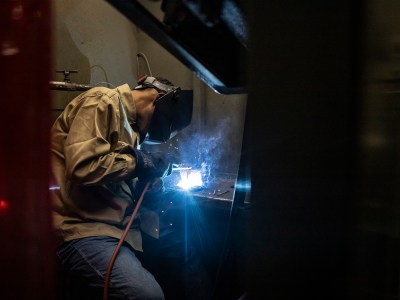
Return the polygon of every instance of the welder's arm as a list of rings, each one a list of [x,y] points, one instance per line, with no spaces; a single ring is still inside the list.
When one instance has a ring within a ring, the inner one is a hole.
[[[132,145],[122,142],[120,134],[121,130],[121,124],[119,114],[112,104],[112,99],[104,99],[104,95],[101,99],[87,99],[84,106],[81,107],[74,117],[65,142],[63,152],[66,164],[66,176],[73,182],[83,185],[94,185],[111,183],[129,179],[137,176],[136,172],[137,160],[132,149]]]

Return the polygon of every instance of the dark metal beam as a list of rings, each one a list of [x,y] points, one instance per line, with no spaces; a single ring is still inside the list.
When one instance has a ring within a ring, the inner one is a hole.
[[[195,17],[188,23],[184,23],[189,27],[175,29],[167,26],[162,23],[157,19],[137,1],[113,0],[106,0],[136,25],[190,69],[211,88],[215,91],[221,94],[239,94],[245,92],[245,85],[244,81],[245,73],[242,68],[244,59],[244,46],[231,34],[229,30],[223,26],[217,29],[213,28],[200,27],[201,22],[195,23]],[[191,24],[195,24],[194,28],[190,28]],[[224,36],[220,36],[222,30]],[[200,43],[201,47],[197,47]]]

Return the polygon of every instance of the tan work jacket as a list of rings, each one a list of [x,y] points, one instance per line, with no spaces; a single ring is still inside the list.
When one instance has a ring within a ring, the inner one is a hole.
[[[112,89],[101,87],[97,87],[83,93],[71,101],[55,122],[51,132],[52,136],[51,145],[53,183],[51,189],[51,193],[54,206],[54,225],[58,236],[63,241],[92,236],[108,236],[120,238],[134,208],[134,200],[136,176],[135,171],[136,161],[130,150],[130,146],[136,147],[139,142],[139,135],[136,125],[136,110],[130,88],[127,84]],[[142,250],[141,237],[137,222],[135,222],[125,240],[137,250]]]

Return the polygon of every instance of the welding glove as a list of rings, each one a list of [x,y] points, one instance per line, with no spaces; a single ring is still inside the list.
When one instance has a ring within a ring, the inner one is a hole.
[[[172,165],[169,160],[167,154],[161,152],[151,153],[147,153],[143,151],[137,149],[133,149],[134,156],[136,157],[136,173],[138,177],[142,179],[149,180],[159,177],[164,177],[170,175],[172,171]]]

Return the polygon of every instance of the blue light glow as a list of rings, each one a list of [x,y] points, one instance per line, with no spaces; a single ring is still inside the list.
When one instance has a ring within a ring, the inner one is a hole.
[[[249,180],[247,181],[238,181],[235,186],[237,190],[246,191],[250,191],[251,189],[251,181]]]

